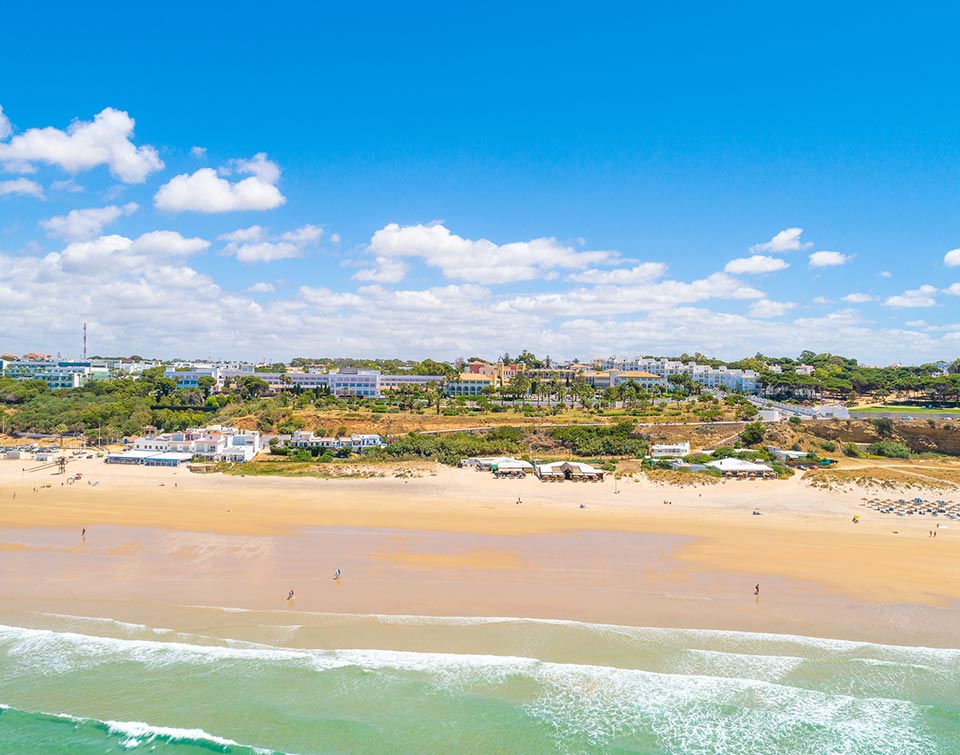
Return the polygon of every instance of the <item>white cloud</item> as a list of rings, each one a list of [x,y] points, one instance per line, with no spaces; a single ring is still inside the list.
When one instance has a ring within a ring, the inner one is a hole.
[[[210,246],[210,242],[198,237],[187,238],[174,231],[154,231],[143,234],[134,241],[131,247],[132,251],[153,256],[187,256],[207,250]]]
[[[763,318],[780,317],[788,311],[796,307],[796,304],[791,302],[782,302],[772,301],[764,298],[753,303],[749,309],[749,315],[752,317]]]
[[[6,140],[12,133],[12,127],[10,121],[3,112],[2,106],[0,106],[0,140]]]
[[[731,260],[724,268],[725,272],[733,274],[757,274],[773,272],[785,269],[789,267],[789,263],[782,259],[761,255],[755,255],[750,257]]]
[[[776,234],[770,241],[762,243],[756,244],[750,247],[749,251],[754,252],[764,252],[779,253],[804,250],[813,246],[813,242],[804,242],[800,240],[804,229],[799,227],[792,227],[783,230]]]
[[[373,235],[368,250],[378,257],[400,257],[419,258],[429,266],[439,268],[446,279],[495,284],[537,279],[553,269],[582,270],[594,265],[612,262],[618,258],[618,253],[609,251],[578,251],[551,238],[542,238],[499,245],[485,239],[469,240],[452,233],[439,223],[428,225],[401,226],[391,223]]]
[[[225,171],[228,175],[231,169],[237,173],[246,174],[251,174],[268,184],[276,184],[280,177],[281,173],[279,166],[268,159],[266,153],[261,152],[256,154],[250,159],[235,159],[230,162],[230,169]]]
[[[268,282],[257,282],[248,287],[246,291],[250,293],[271,293],[276,291],[274,285]]]
[[[892,273],[888,271],[881,271],[881,272],[877,274],[881,277],[886,278],[890,278],[892,277]]]
[[[957,282],[948,287],[943,289],[943,293],[951,295],[955,295],[960,296],[960,282]]]
[[[90,239],[99,235],[105,226],[124,216],[128,216],[137,211],[138,207],[137,203],[129,203],[123,206],[112,205],[100,208],[74,209],[64,216],[56,216],[39,222],[40,226],[44,228],[49,236],[60,238],[69,241],[81,241]]]
[[[409,269],[409,265],[402,260],[386,257],[375,257],[375,267],[362,269],[352,277],[358,281],[378,283],[397,283],[405,277]]]
[[[323,229],[317,226],[308,224],[299,228],[294,231],[284,233],[280,235],[281,240],[291,242],[297,244],[306,244],[320,239],[324,233]]]
[[[874,301],[876,297],[865,293],[852,293],[843,297],[843,301],[858,304]]]
[[[944,257],[944,264],[948,266],[960,266],[960,249],[955,249],[946,253]]]
[[[191,156],[196,159],[205,159],[207,155],[207,148],[199,146],[193,146],[190,150]]]
[[[47,268],[56,268],[79,277],[91,277],[101,279],[106,284],[115,279],[122,279],[124,275],[151,270],[166,259],[187,256],[209,248],[209,242],[198,238],[185,238],[174,231],[153,231],[132,239],[119,235],[100,236],[91,240],[75,241],[69,244],[60,252],[49,254],[42,258]]]
[[[813,304],[821,305],[832,304],[833,302],[832,300],[826,297],[818,296],[813,299]]]
[[[268,242],[256,242],[238,245],[227,249],[227,253],[231,254],[243,263],[268,262],[296,258],[302,256],[302,248],[295,244],[287,242]]]
[[[84,191],[85,187],[77,183],[74,178],[69,178],[69,179],[53,181],[50,186],[51,190],[58,191],[62,191],[70,193],[79,193]]]
[[[687,282],[669,280],[624,286],[602,286],[579,288],[571,291],[517,296],[501,301],[496,305],[497,311],[526,316],[595,316],[620,315],[634,312],[662,310],[711,299],[758,299],[764,296],[762,292],[746,285],[724,273],[714,273],[706,278]]]
[[[334,244],[339,244],[341,240],[340,234],[338,233],[334,233],[330,235],[330,241]]]
[[[210,213],[272,209],[285,203],[286,199],[275,185],[280,176],[280,168],[267,159],[265,153],[259,153],[251,159],[234,161],[231,165],[236,172],[254,174],[249,177],[233,183],[221,177],[212,168],[202,168],[191,174],[183,174],[176,176],[160,187],[154,198],[154,204],[160,210],[176,212],[187,211]]]
[[[930,307],[936,306],[936,301],[934,297],[938,290],[934,285],[923,285],[916,289],[904,291],[904,294],[889,297],[885,300],[884,305],[897,308]]]
[[[14,180],[0,181],[0,196],[17,194],[31,196],[40,199],[44,199],[44,194],[42,186],[38,183],[32,180],[24,178],[12,179]]]
[[[229,242],[224,248],[225,254],[234,256],[243,263],[268,262],[301,257],[307,247],[322,236],[322,229],[312,225],[306,225],[294,230],[281,234],[278,239],[268,240],[266,230],[258,225],[219,236]]]
[[[853,257],[834,251],[818,251],[809,255],[809,266],[812,268],[817,268],[839,266],[843,265],[850,261]]]
[[[142,183],[148,175],[165,167],[153,146],[137,147],[131,140],[135,122],[126,112],[107,107],[95,116],[93,122],[75,121],[64,131],[51,127],[30,129],[13,137],[8,143],[0,143],[0,162],[9,170],[16,172],[33,172],[35,162],[56,165],[72,174],[102,165],[108,166],[111,174],[125,183]]]
[[[259,225],[254,225],[249,227],[218,235],[216,239],[237,243],[259,241],[265,239],[267,235],[267,229]]]
[[[621,268],[610,270],[589,269],[581,273],[572,274],[568,276],[569,280],[590,284],[609,285],[623,285],[649,282],[663,276],[667,270],[667,265],[663,263],[645,262],[630,268]]]

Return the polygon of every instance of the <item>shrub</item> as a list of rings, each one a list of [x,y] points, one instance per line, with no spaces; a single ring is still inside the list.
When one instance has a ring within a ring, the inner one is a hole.
[[[848,442],[843,445],[843,452],[845,456],[856,458],[863,458],[864,454],[860,447],[856,443]]]
[[[869,453],[879,456],[890,458],[899,458],[904,459],[909,458],[912,454],[911,448],[902,443],[889,440],[885,440],[869,445]]]

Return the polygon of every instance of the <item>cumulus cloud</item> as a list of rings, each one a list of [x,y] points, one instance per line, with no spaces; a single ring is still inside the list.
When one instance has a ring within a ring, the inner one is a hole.
[[[170,231],[160,231],[144,234],[134,239],[115,234],[70,243],[61,251],[48,254],[42,260],[46,268],[59,270],[80,277],[96,277],[107,283],[115,279],[120,281],[125,275],[156,270],[157,264],[170,258],[183,257],[205,249],[210,245],[205,240],[194,238],[184,238],[178,233]]]
[[[38,183],[32,180],[23,178],[4,181],[0,181],[0,196],[11,195],[21,195],[32,196],[39,199],[44,199],[44,194],[42,186]]]
[[[256,153],[251,159],[235,159],[230,162],[230,168],[225,171],[227,173],[234,171],[241,174],[251,174],[268,184],[275,184],[279,180],[281,173],[278,165],[268,159],[266,153]]]
[[[397,224],[390,224],[379,230],[372,237],[368,250],[377,257],[397,257],[418,258],[428,265],[439,269],[446,279],[495,284],[537,279],[552,270],[561,269],[584,270],[594,265],[612,262],[618,258],[618,253],[609,251],[579,251],[552,238],[542,238],[499,245],[486,239],[471,240],[452,233],[440,223],[426,225],[401,226]]]
[[[750,317],[765,318],[779,317],[795,307],[795,303],[789,302],[781,302],[769,300],[764,298],[753,303],[749,309],[749,313]]]
[[[944,294],[955,295],[960,296],[960,282],[954,283],[950,286],[942,290]]]
[[[668,280],[633,285],[584,287],[570,291],[516,296],[500,301],[496,306],[497,310],[527,316],[535,314],[545,316],[603,316],[671,308],[712,299],[758,299],[764,296],[762,292],[746,285],[724,273],[715,273],[705,278],[687,282]]]
[[[130,247],[132,251],[153,256],[189,256],[207,250],[210,246],[210,242],[198,237],[184,238],[180,233],[172,231],[152,231],[144,234],[137,238]]]
[[[107,166],[111,174],[125,183],[141,183],[152,173],[160,170],[165,166],[152,146],[136,146],[132,141],[135,122],[125,111],[107,108],[95,116],[92,122],[74,121],[65,131],[51,127],[30,129],[13,137],[8,143],[0,143],[0,161],[9,172],[33,172],[35,162],[56,165],[70,173],[76,173],[102,165]]]
[[[865,293],[851,293],[843,297],[843,301],[858,304],[874,301],[876,297]]]
[[[264,240],[267,236],[267,229],[259,225],[254,225],[249,227],[235,230],[234,231],[218,235],[216,239],[231,242],[240,243]]]
[[[570,280],[582,283],[604,285],[623,285],[649,282],[661,277],[667,272],[667,265],[663,263],[645,262],[629,268],[621,268],[610,270],[589,269],[581,273],[575,273],[568,276]]]
[[[293,231],[286,232],[271,240],[265,228],[254,226],[218,236],[229,242],[224,248],[224,254],[234,256],[243,263],[269,262],[302,257],[307,247],[322,237],[322,229],[313,225],[305,225]]]
[[[257,282],[248,287],[245,291],[252,293],[271,293],[276,291],[274,285],[268,282]]]
[[[361,269],[352,277],[356,280],[364,282],[381,283],[396,283],[403,279],[409,270],[409,265],[402,260],[386,257],[376,257],[374,267]]]
[[[190,150],[191,156],[196,159],[205,159],[207,155],[207,148],[200,146],[193,146]]]
[[[853,257],[834,251],[818,251],[809,255],[809,266],[812,268],[818,268],[840,266],[845,264],[850,261]]]
[[[302,256],[302,247],[292,243],[284,242],[273,242],[265,241],[238,245],[225,249],[225,252],[234,256],[241,262],[247,263],[262,262],[268,262],[296,258]]]
[[[53,181],[50,186],[51,190],[57,191],[61,191],[69,193],[79,193],[84,191],[85,187],[77,183],[72,177],[68,179]]]
[[[57,216],[38,222],[46,230],[47,235],[69,241],[79,241],[91,239],[99,235],[105,226],[114,222],[121,217],[130,215],[137,211],[138,207],[137,203],[129,203],[122,206],[112,205],[100,208],[74,209],[64,216]]]
[[[960,266],[960,249],[955,249],[946,253],[944,259],[944,264],[948,266]]]
[[[12,133],[12,127],[10,122],[4,113],[1,105],[0,107],[0,140],[6,140]]]
[[[792,227],[783,230],[776,234],[770,241],[756,244],[750,247],[750,252],[764,252],[779,253],[804,250],[813,246],[813,242],[804,242],[800,239],[804,229],[799,227]]]
[[[938,290],[935,286],[925,284],[916,289],[904,291],[903,294],[888,297],[884,303],[886,306],[898,308],[933,307],[937,303],[934,297]]]
[[[281,240],[298,244],[305,244],[319,240],[324,233],[323,229],[317,226],[308,224],[292,231],[281,234]]]
[[[890,278],[892,277],[892,273],[888,271],[882,271],[878,273],[879,276],[885,278]]]
[[[213,168],[202,168],[191,174],[183,174],[176,176],[160,187],[154,198],[154,205],[162,211],[180,212],[187,211],[209,213],[273,209],[285,203],[286,199],[274,184],[280,179],[280,168],[269,160],[264,153],[259,153],[250,159],[233,161],[229,170],[223,171],[228,175],[233,172],[253,174],[235,183],[223,178]]]
[[[755,255],[750,257],[731,260],[724,268],[725,272],[733,274],[757,274],[773,272],[785,269],[789,267],[789,263],[782,259],[761,255]]]

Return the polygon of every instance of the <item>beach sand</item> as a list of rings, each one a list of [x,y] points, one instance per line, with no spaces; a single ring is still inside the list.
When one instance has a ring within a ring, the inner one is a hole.
[[[336,613],[454,616],[518,616],[643,626],[688,627],[788,633],[910,644],[953,646],[960,626],[960,545],[953,529],[940,529],[935,540],[928,535],[937,520],[882,515],[860,506],[864,493],[817,490],[800,481],[730,481],[712,486],[669,488],[642,479],[584,483],[540,483],[537,479],[497,480],[485,473],[423,464],[414,476],[399,476],[387,465],[384,477],[346,480],[198,475],[185,470],[110,466],[97,459],[71,463],[84,479],[71,484],[46,470],[28,474],[22,461],[0,461],[0,598],[8,605],[88,615],[110,603],[112,617],[136,622],[163,609],[165,626],[188,625],[186,605]],[[284,600],[292,587],[295,601]]]

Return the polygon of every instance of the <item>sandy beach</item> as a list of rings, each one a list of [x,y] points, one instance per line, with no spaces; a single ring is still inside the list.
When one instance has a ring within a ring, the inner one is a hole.
[[[194,605],[339,613],[552,618],[627,625],[735,629],[952,647],[960,622],[960,545],[949,526],[929,537],[937,519],[884,515],[862,507],[863,490],[827,491],[810,487],[798,477],[785,481],[731,481],[710,486],[671,488],[644,479],[545,485],[534,478],[498,481],[488,474],[424,464],[406,475],[386,466],[383,477],[347,480],[200,475],[181,469],[118,467],[83,459],[69,465],[84,478],[71,484],[46,471],[26,473],[22,462],[0,461],[0,596],[9,605],[96,615],[94,606],[110,602],[113,617],[135,620],[164,606],[165,626],[177,626],[178,606]]]

